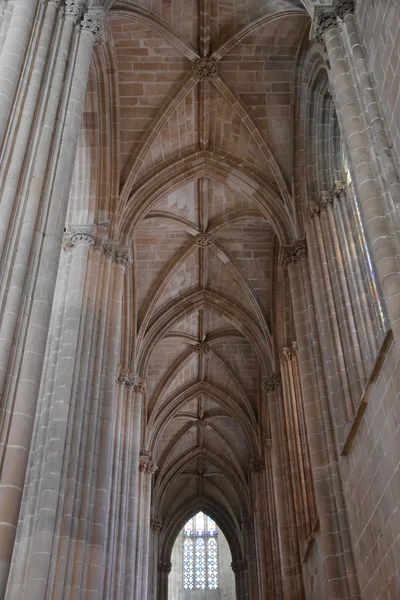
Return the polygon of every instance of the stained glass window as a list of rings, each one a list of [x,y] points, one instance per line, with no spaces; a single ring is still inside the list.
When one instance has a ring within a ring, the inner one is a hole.
[[[218,589],[218,550],[217,531],[215,522],[210,517],[206,516],[203,512],[199,512],[185,524],[184,531],[183,562],[184,580],[184,590],[196,590]]]

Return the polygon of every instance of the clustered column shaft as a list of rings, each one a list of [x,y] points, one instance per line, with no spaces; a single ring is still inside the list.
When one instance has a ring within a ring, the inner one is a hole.
[[[0,529],[0,596],[4,595],[12,552],[26,470],[55,287],[71,178],[93,46],[99,32],[99,25],[84,10],[85,4],[81,2],[68,3],[62,15],[61,3],[52,1],[44,3],[15,0],[0,58],[0,87],[7,92],[12,103],[16,85],[22,75],[25,92],[20,94],[11,114],[8,105],[4,105],[0,120],[2,166],[12,170],[3,173],[0,243],[1,259],[0,283],[2,308],[0,327],[1,346],[0,357],[0,448],[2,464],[0,491],[0,511],[2,518]]]
[[[310,460],[314,478],[317,511],[320,527],[318,537],[324,561],[329,561],[331,576],[325,583],[326,588],[323,592],[327,598],[348,597],[359,598],[359,592],[347,522],[347,518],[338,468],[338,460],[334,437],[317,324],[307,257],[307,247],[304,240],[299,240],[292,248],[287,250],[283,257],[283,264],[288,268],[298,349],[299,364],[310,451]]]
[[[386,213],[390,210],[385,204],[369,149],[369,142],[362,120],[362,112],[356,92],[339,27],[338,17],[347,20],[351,33],[352,20],[347,15],[354,11],[354,2],[338,2],[338,16],[335,11],[320,11],[317,24],[317,38],[325,44],[329,59],[331,84],[334,94],[334,100],[342,133],[347,145],[357,195],[360,202],[363,222],[372,252],[382,290],[384,294],[391,328],[398,345],[400,341],[400,270],[397,256],[398,240],[393,241],[393,234],[398,237],[398,231],[393,231]],[[392,197],[398,198],[400,189],[392,167],[389,153],[386,162]]]

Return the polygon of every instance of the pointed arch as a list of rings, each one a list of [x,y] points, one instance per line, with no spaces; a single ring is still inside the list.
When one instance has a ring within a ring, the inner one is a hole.
[[[125,241],[130,240],[139,222],[143,219],[154,204],[162,198],[191,182],[196,181],[202,177],[207,177],[223,183],[235,191],[239,190],[245,196],[256,203],[260,209],[261,214],[271,223],[279,240],[282,245],[290,245],[293,241],[293,225],[289,207],[283,201],[274,183],[263,174],[243,161],[234,156],[216,149],[211,149],[202,151],[189,150],[176,157],[164,162],[162,166],[156,168],[143,178],[130,190],[128,195],[121,196],[121,203],[119,213],[119,221],[121,234]]]
[[[258,356],[263,373],[268,373],[275,361],[272,339],[270,333],[266,339],[262,334],[259,325],[245,309],[220,292],[215,290],[205,289],[207,290],[195,289],[182,294],[178,300],[173,300],[158,312],[150,322],[149,327],[138,350],[138,356],[137,373],[146,374],[148,361],[153,348],[166,332],[178,320],[202,308],[206,308],[224,317],[234,325],[252,345]]]

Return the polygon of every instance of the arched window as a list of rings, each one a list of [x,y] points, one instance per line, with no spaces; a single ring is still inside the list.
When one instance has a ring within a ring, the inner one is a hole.
[[[210,517],[206,516],[203,512],[199,512],[187,522],[184,528],[183,558],[184,590],[195,590],[218,589],[218,536],[215,522]]]

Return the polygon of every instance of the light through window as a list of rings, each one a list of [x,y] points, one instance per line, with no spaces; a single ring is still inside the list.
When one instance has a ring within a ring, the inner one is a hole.
[[[184,590],[195,590],[218,589],[218,544],[216,524],[213,520],[201,511],[187,522],[184,528],[183,560],[184,582]]]

